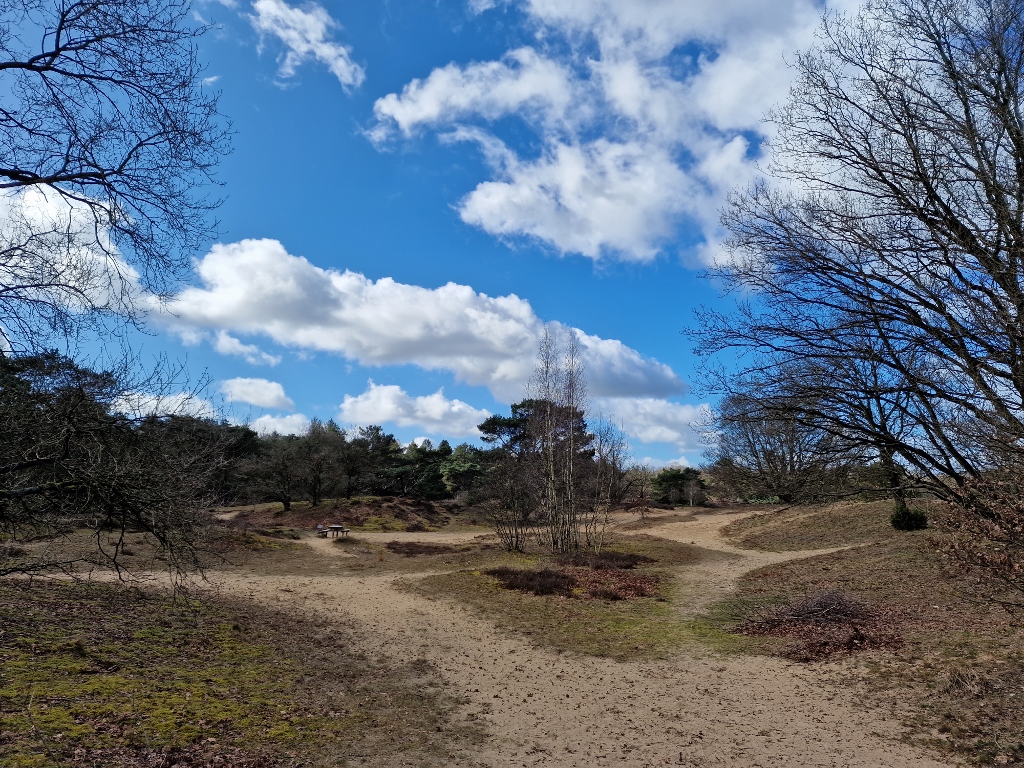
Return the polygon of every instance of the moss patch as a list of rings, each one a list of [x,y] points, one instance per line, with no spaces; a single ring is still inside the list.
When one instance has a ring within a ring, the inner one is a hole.
[[[0,749],[8,766],[127,766],[219,763],[242,767],[288,765],[305,758],[307,765],[335,765],[354,754],[396,755],[413,749],[427,759],[447,752],[439,736],[452,708],[422,669],[371,661],[348,654],[346,638],[338,629],[237,604],[174,604],[158,595],[102,585],[0,581]]]

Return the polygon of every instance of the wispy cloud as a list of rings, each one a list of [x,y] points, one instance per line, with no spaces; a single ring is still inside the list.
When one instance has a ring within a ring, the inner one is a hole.
[[[316,61],[327,66],[345,89],[358,87],[365,78],[365,70],[351,59],[351,49],[332,39],[333,32],[341,27],[323,7],[315,3],[310,3],[301,8],[292,7],[282,0],[256,0],[252,6],[254,13],[248,17],[261,38],[274,37],[285,46],[285,52],[279,59],[279,77],[286,79],[294,76],[299,66],[308,61]]]

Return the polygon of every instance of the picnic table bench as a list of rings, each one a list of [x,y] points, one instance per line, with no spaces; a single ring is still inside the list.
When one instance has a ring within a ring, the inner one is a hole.
[[[333,524],[328,526],[328,530],[330,533],[332,538],[336,538],[340,535],[347,537],[350,531],[350,529],[342,525]]]

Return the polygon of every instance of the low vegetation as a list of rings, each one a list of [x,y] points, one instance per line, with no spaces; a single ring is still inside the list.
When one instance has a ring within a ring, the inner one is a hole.
[[[968,758],[978,764],[1024,765],[1024,636],[1018,615],[978,596],[976,585],[943,556],[946,535],[940,529],[897,533],[890,527],[885,503],[845,503],[824,507],[801,508],[749,518],[729,527],[739,544],[779,550],[845,545],[849,548],[825,555],[785,563],[745,574],[732,598],[711,608],[712,624],[720,630],[754,635],[756,650],[806,661],[824,658],[844,658],[849,684],[856,685],[867,706],[891,710],[908,728],[909,739]],[[941,520],[941,508],[935,504],[929,512]]]
[[[442,764],[451,744],[472,735],[452,728],[449,718],[454,703],[441,694],[437,677],[426,662],[368,659],[352,648],[352,634],[338,626],[257,609],[249,604],[171,602],[160,595],[112,586],[79,583],[4,581],[0,583],[0,751],[11,768],[102,765],[114,767],[227,765],[254,768],[303,764],[309,766],[342,764],[351,756],[374,754],[381,764]]]
[[[520,634],[532,643],[562,651],[621,659],[667,657],[684,645],[704,639],[722,648],[739,647],[746,642],[702,621],[681,617],[675,605],[675,567],[705,562],[724,555],[695,547],[646,536],[631,536],[618,539],[603,554],[565,558],[535,551],[517,554],[501,553],[506,561],[504,565],[461,570],[408,581],[406,588],[435,599],[455,599],[503,629]]]
[[[866,650],[897,649],[903,645],[903,637],[893,629],[894,619],[884,611],[840,592],[829,590],[821,590],[809,596],[759,612],[738,627],[743,634],[784,638],[791,641],[779,651],[784,657],[797,661],[813,661]]]

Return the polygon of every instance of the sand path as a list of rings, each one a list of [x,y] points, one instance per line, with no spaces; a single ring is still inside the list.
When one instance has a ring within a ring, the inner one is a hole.
[[[620,533],[652,536],[694,545],[725,554],[730,558],[688,567],[680,572],[679,583],[683,597],[681,609],[684,613],[699,614],[708,606],[722,599],[735,590],[739,577],[750,571],[783,562],[826,554],[847,548],[842,547],[814,550],[795,550],[782,552],[742,549],[731,545],[722,537],[722,530],[732,522],[751,516],[750,512],[698,514],[691,520],[661,524],[638,530],[620,529]]]
[[[396,588],[397,576],[258,576],[226,573],[216,576],[222,589],[277,606],[337,615],[362,625],[367,652],[426,659],[435,665],[453,692],[469,701],[460,716],[482,722],[490,736],[474,753],[451,758],[450,766],[721,766],[777,768],[785,766],[887,767],[947,765],[897,741],[899,730],[897,715],[854,707],[849,692],[822,680],[820,669],[762,657],[721,657],[698,648],[685,649],[669,661],[618,662],[560,653],[531,646],[522,636],[504,633],[451,601],[432,601]],[[697,544],[735,555],[710,565],[686,569],[683,578],[695,603],[703,604],[729,591],[739,574],[755,567],[808,554],[755,552],[736,549],[722,540],[719,530],[738,516],[714,515],[652,528],[638,532]],[[439,541],[437,534],[420,534],[421,540]]]

